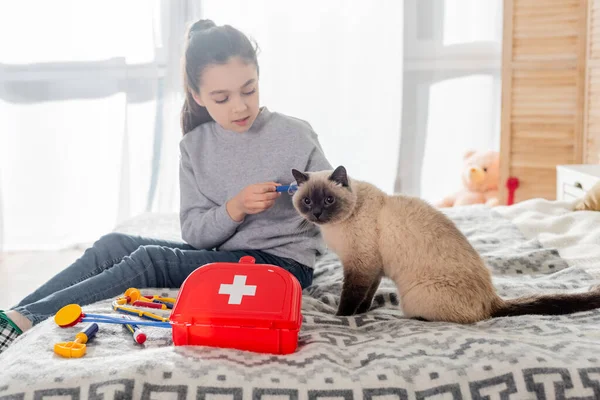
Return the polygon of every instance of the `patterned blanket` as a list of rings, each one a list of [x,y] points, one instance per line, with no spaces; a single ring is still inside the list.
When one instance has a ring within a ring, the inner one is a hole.
[[[149,338],[143,346],[135,344],[126,330],[120,326],[104,324],[89,345],[86,356],[80,359],[62,359],[52,354],[52,343],[71,339],[80,328],[59,329],[50,319],[24,335],[0,357],[0,399],[86,399],[175,399],[240,398],[331,399],[600,399],[600,310],[565,316],[528,316],[490,320],[471,325],[423,322],[404,318],[398,307],[398,299],[393,283],[384,279],[377,293],[371,311],[363,315],[347,318],[335,317],[342,279],[340,264],[333,254],[320,257],[313,286],[304,291],[302,312],[304,318],[297,352],[286,357],[215,348],[172,346],[169,329],[145,328]],[[583,291],[600,281],[596,270],[600,245],[600,213],[573,213],[552,203],[542,201],[517,208],[498,208],[496,212],[480,206],[453,209],[446,211],[481,254],[492,271],[495,284],[502,296],[509,297],[542,292]],[[174,215],[157,220],[155,216],[119,228],[122,232],[157,233],[144,228],[148,224],[167,238],[177,236],[177,221]],[[109,299],[83,308],[88,312],[111,314]],[[551,224],[546,231],[531,232],[538,222],[558,219],[562,221]],[[155,289],[145,292],[175,296],[176,290]],[[575,254],[574,249],[585,249],[586,254]]]

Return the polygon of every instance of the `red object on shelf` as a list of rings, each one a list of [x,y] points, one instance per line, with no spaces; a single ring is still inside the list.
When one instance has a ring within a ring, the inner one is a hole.
[[[515,177],[509,177],[506,182],[506,186],[508,190],[508,194],[507,205],[513,205],[514,203],[514,198],[516,189],[519,187],[519,179]]]
[[[295,352],[302,320],[301,310],[302,290],[299,282],[291,273],[278,266],[263,264],[255,264],[254,257],[241,257],[240,263],[211,263],[198,268],[187,277],[181,287],[170,317],[173,341],[176,346],[185,345],[200,345],[238,349],[263,353],[286,354]]]

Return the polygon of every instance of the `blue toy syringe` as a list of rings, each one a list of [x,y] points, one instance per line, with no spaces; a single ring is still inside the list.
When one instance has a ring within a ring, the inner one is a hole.
[[[295,183],[293,183],[289,185],[276,186],[276,192],[286,192],[291,195],[296,191],[297,191],[298,187]]]

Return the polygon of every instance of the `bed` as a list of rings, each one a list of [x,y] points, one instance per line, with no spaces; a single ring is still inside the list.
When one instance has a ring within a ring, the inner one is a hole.
[[[398,299],[391,282],[383,280],[369,313],[348,318],[334,316],[341,288],[340,263],[332,253],[319,258],[313,285],[303,292],[303,321],[297,353],[279,356],[205,347],[174,347],[168,330],[157,328],[146,329],[149,338],[143,346],[136,345],[122,326],[102,325],[96,338],[89,343],[86,356],[80,359],[61,359],[52,353],[52,344],[72,337],[80,328],[60,329],[49,319],[21,336],[0,358],[0,399],[50,399],[54,398],[127,399],[239,399],[243,398],[320,399],[600,399],[600,310],[564,316],[528,316],[494,319],[471,325],[423,322],[404,318],[398,307]],[[572,212],[570,203],[533,199],[508,207],[489,208],[473,206],[445,210],[482,255],[493,273],[494,283],[502,296],[509,297],[537,293],[584,291],[600,282],[600,212]],[[168,214],[149,214],[140,216],[118,227],[116,231],[179,239],[177,216]],[[111,314],[109,299],[84,307],[87,312]],[[177,291],[158,288],[146,292],[174,296]]]

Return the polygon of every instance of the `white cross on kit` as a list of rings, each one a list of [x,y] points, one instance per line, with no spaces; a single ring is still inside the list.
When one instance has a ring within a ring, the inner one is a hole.
[[[229,295],[228,304],[241,304],[243,296],[254,296],[256,291],[256,285],[246,285],[247,276],[239,275],[235,275],[234,278],[233,284],[220,284],[219,294],[225,294]]]

